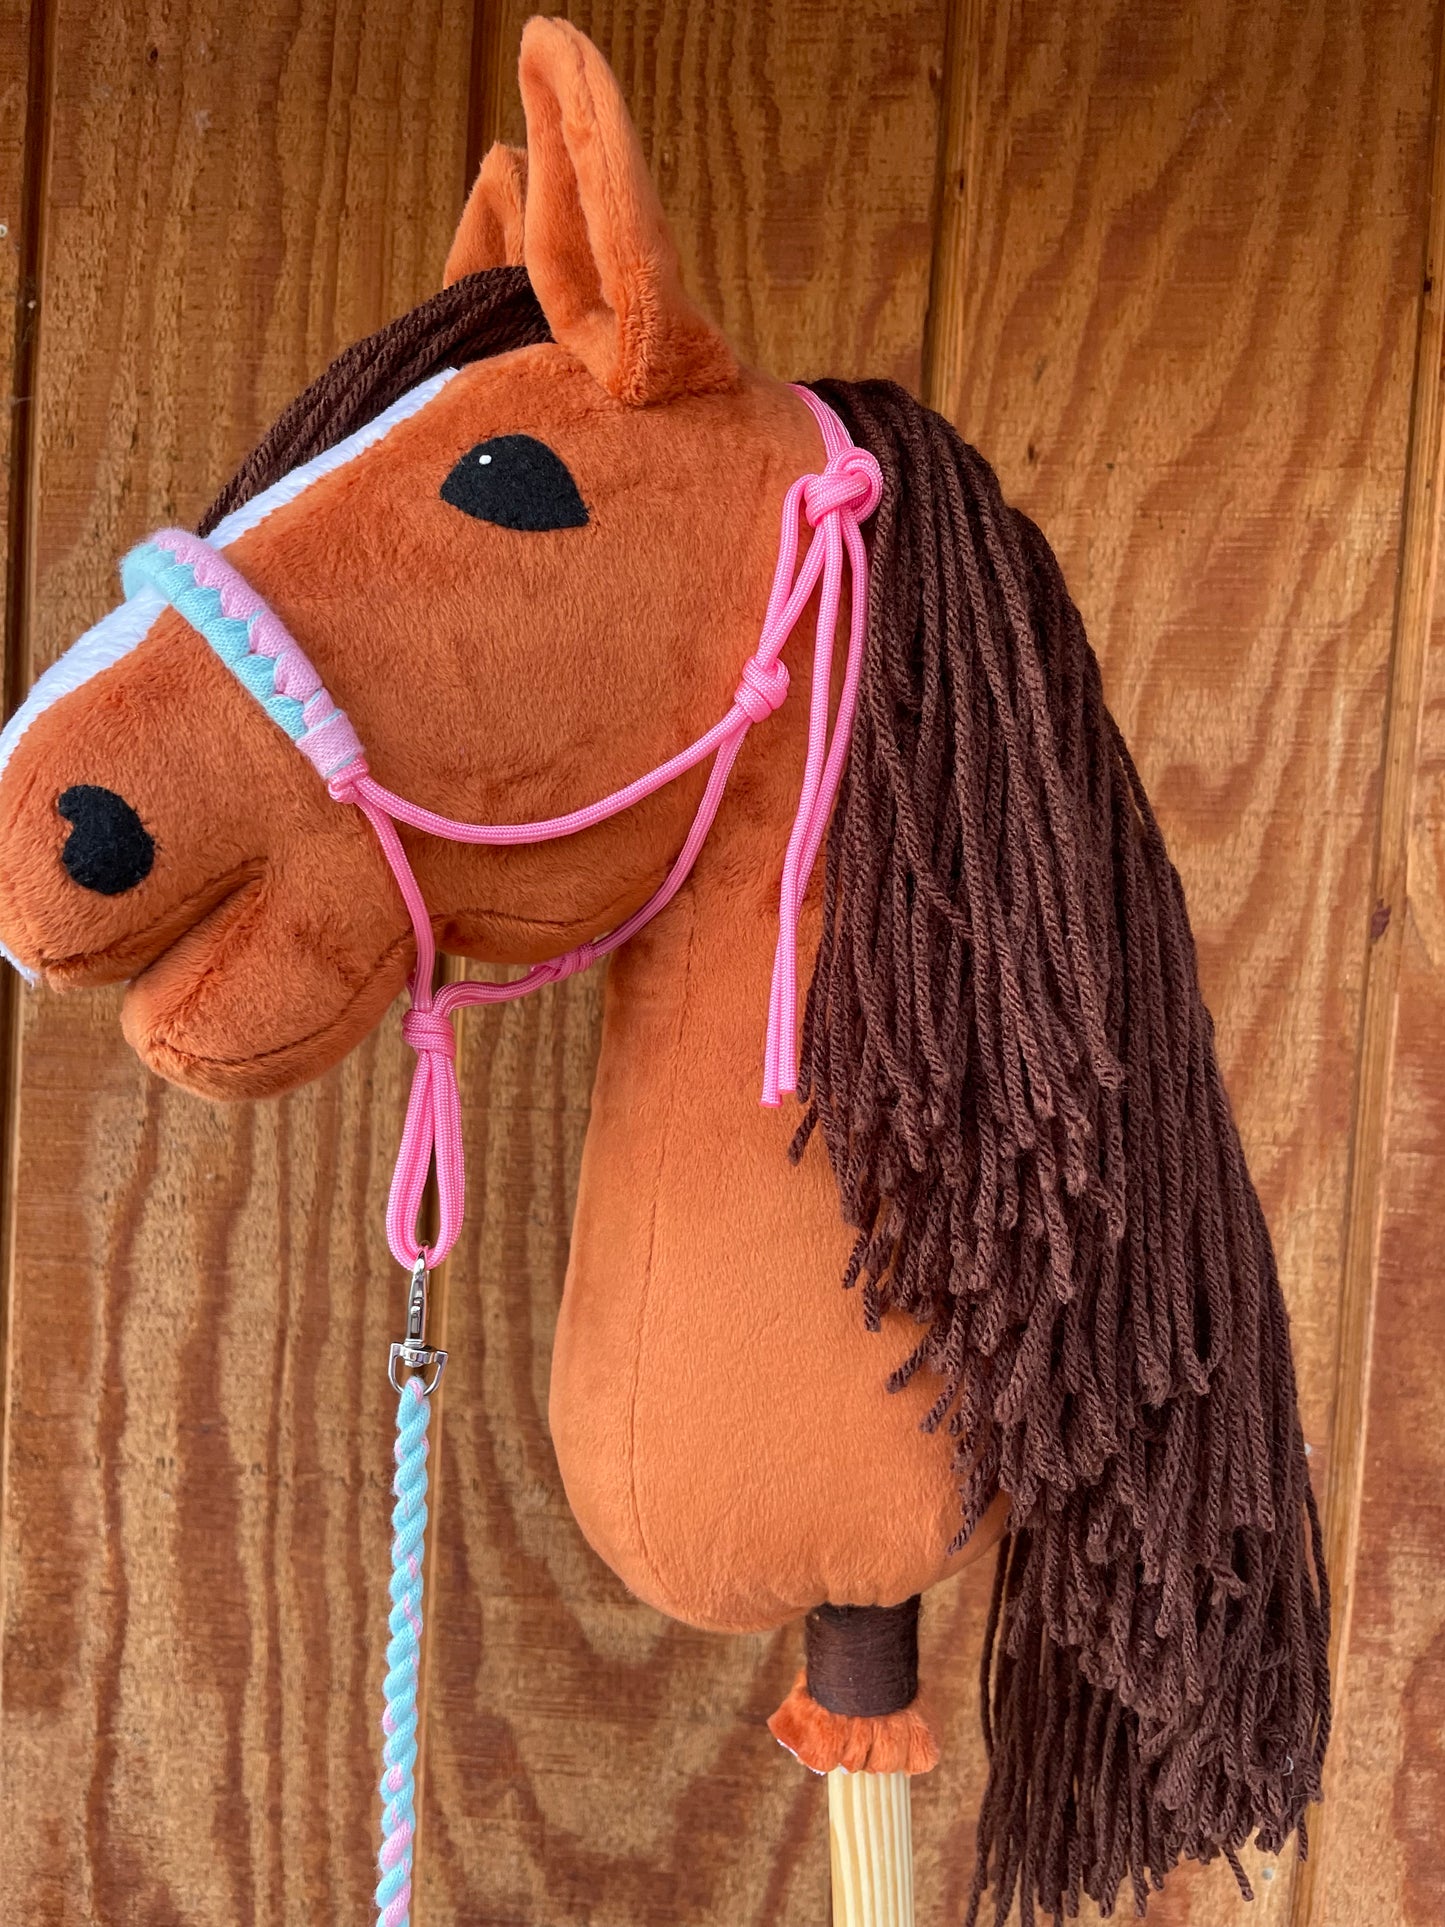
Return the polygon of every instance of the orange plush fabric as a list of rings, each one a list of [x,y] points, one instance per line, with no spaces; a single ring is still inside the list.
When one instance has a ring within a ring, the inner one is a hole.
[[[300,639],[353,719],[381,780],[452,815],[513,821],[575,807],[656,764],[725,711],[762,615],[782,494],[795,473],[819,460],[811,419],[785,387],[752,376],[733,390],[638,412],[610,398],[562,347],[541,346],[470,366],[366,456],[318,482],[230,547],[231,558]],[[167,614],[137,651],[41,718],[23,737],[0,785],[0,930],[16,953],[65,983],[137,977],[127,1001],[128,1034],[158,1070],[208,1095],[266,1095],[328,1068],[362,1037],[403,983],[410,947],[403,910],[365,821],[331,802],[305,762],[181,618]],[[699,775],[588,834],[556,844],[489,852],[414,838],[415,864],[445,946],[493,961],[535,960],[612,926],[651,891],[683,837],[702,780]],[[588,527],[544,534],[474,522],[439,499],[439,484],[468,447],[523,426],[565,459],[592,513]],[[56,861],[66,832],[54,799],[73,783],[98,783],[128,798],[157,841],[157,864],[138,889],[111,899],[76,889]],[[246,888],[217,919],[197,925],[183,957],[161,956],[192,899],[230,879]],[[316,999],[289,995],[288,960],[305,952]],[[719,478],[713,454],[721,441],[738,448],[739,466]],[[659,530],[690,560],[680,580]]]
[[[853,1772],[924,1774],[938,1764],[940,1748],[920,1700],[899,1711],[878,1717],[837,1714],[820,1705],[808,1692],[806,1671],[800,1671],[789,1695],[767,1722],[774,1737],[812,1771],[823,1774],[840,1768]]]
[[[443,271],[443,285],[447,287],[471,274],[498,267],[524,264],[524,216],[527,160],[525,151],[496,142],[487,153],[470,194]]]
[[[894,1317],[868,1334],[855,1298],[837,1289],[850,1246],[827,1161],[814,1149],[795,1170],[785,1156],[796,1115],[759,1108],[760,1044],[775,930],[778,836],[802,771],[806,693],[801,673],[794,700],[744,747],[728,803],[679,902],[613,959],[570,1266],[553,1356],[552,1431],[571,1505],[588,1536],[634,1591],[675,1616],[723,1629],[779,1625],[818,1603],[894,1605],[944,1576],[959,1503],[947,1445],[918,1428],[935,1394],[923,1377],[890,1394],[885,1379],[917,1340],[910,1320]],[[806,956],[816,940],[815,910],[803,935]],[[970,1543],[965,1559],[992,1542],[993,1530]]]
[[[683,293],[677,256],[630,117],[609,68],[590,41],[564,21],[533,20],[523,34],[518,77],[527,118],[530,175],[525,216],[525,255],[534,286],[558,340],[564,340],[606,391],[633,406],[729,388],[737,375],[732,350]]]
[[[813,419],[789,388],[738,368],[725,343],[682,293],[673,249],[615,83],[595,50],[563,22],[533,21],[524,38],[521,75],[529,129],[523,252],[556,341],[467,366],[425,408],[234,543],[228,554],[299,639],[359,731],[380,781],[438,810],[477,821],[520,821],[572,810],[658,764],[723,714],[762,624],[786,487],[823,460]],[[1003,1515],[950,1562],[959,1507],[949,1441],[918,1429],[934,1393],[920,1377],[896,1395],[885,1384],[918,1335],[905,1318],[868,1333],[857,1300],[837,1286],[851,1242],[821,1146],[792,1169],[785,1153],[797,1117],[757,1105],[780,865],[802,770],[809,689],[806,659],[794,650],[790,702],[750,736],[696,875],[669,911],[615,958],[553,1375],[551,1425],[568,1494],[587,1538],[636,1592],[676,1618],[723,1629],[771,1628],[820,1603],[895,1604],[987,1547]],[[316,1076],[367,1034],[403,985],[412,949],[403,907],[366,822],[329,798],[309,766],[181,618],[167,613],[137,650],[46,712],[22,739],[0,782],[0,936],[58,986],[127,978],[125,1032],[154,1069],[206,1096],[262,1096]],[[699,771],[610,823],[554,844],[489,850],[404,835],[443,947],[498,964],[540,960],[612,927],[651,893],[683,840],[704,779]],[[541,439],[566,463],[588,509],[587,526],[537,533],[470,520],[437,492],[454,463],[478,442],[519,432]],[[80,889],[63,871],[56,797],[72,784],[104,785],[134,806],[157,848],[146,880],[113,898]],[[448,274],[513,256],[521,162],[494,148],[463,219]],[[799,958],[805,973],[818,937],[814,903]]]

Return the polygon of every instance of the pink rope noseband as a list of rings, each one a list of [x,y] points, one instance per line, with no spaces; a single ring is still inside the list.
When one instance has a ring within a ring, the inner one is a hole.
[[[387,1230],[391,1251],[404,1266],[438,1265],[460,1233],[466,1181],[452,1014],[461,1007],[509,1001],[575,974],[625,943],[669,904],[690,874],[715,818],[729,776],[748,730],[782,706],[790,681],[779,655],[819,583],[807,754],[798,805],[784,860],[769,1006],[761,1102],[774,1107],[797,1082],[797,927],[803,900],[831,814],[850,741],[863,656],[869,565],[860,527],[882,499],[882,475],[872,454],[854,445],[837,414],[809,389],[798,387],[822,432],[827,458],[823,471],[796,479],[784,498],[778,559],[761,634],[726,714],[695,742],[655,769],[590,806],[529,825],[476,825],[441,816],[390,792],[371,775],[359,743],[350,760],[327,777],[329,794],[360,809],[370,822],[396,880],[413,927],[416,954],[402,1034],[418,1056],[388,1207]],[[509,983],[459,982],[434,990],[435,945],[429,912],[397,830],[399,824],[463,844],[520,845],[548,841],[586,830],[629,808],[710,757],[713,766],[687,837],[662,884],[647,902],[611,932],[530,969]],[[199,537],[170,529],[151,539],[218,594],[223,615],[253,624],[264,634],[265,648],[313,702],[321,682],[277,619],[228,561]],[[851,570],[849,641],[836,715],[829,727],[832,664],[845,557]],[[440,1220],[434,1244],[418,1244],[416,1228],[427,1177],[435,1163]],[[803,517],[816,534],[799,566],[798,551]],[[330,733],[350,732],[343,714],[327,711]]]

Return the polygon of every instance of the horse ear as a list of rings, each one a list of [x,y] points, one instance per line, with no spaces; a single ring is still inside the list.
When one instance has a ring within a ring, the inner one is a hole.
[[[524,207],[526,195],[527,159],[525,151],[494,142],[484,159],[466,204],[444,268],[443,284],[446,288],[468,275],[485,270],[522,264]]]
[[[677,255],[616,79],[589,39],[562,19],[535,17],[522,35],[519,77],[527,127],[528,161],[524,259],[535,291],[557,342],[579,358],[605,390],[631,406],[728,388],[737,380],[737,367],[728,344],[683,293]]]

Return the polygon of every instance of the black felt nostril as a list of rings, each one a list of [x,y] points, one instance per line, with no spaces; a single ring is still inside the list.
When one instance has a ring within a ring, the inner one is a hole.
[[[81,887],[109,896],[118,895],[138,885],[151,872],[156,846],[134,809],[122,797],[102,787],[83,785],[70,787],[57,798],[57,810],[73,827],[60,856],[68,875]]]

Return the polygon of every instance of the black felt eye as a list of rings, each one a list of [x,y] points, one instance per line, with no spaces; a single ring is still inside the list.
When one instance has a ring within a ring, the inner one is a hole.
[[[471,449],[455,466],[439,489],[443,501],[480,520],[513,530],[544,531],[585,526],[589,520],[587,508],[566,465],[547,444],[525,434],[497,436]]]
[[[119,795],[100,786],[71,786],[57,798],[57,813],[73,826],[61,853],[62,864],[75,883],[84,888],[108,896],[120,895],[143,881],[153,867],[155,844],[132,806]]]

